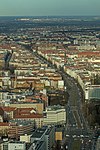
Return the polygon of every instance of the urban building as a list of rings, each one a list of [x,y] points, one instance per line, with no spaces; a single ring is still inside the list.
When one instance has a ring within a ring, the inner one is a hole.
[[[44,142],[44,146],[45,146],[44,150],[52,150],[53,147],[55,143],[55,127],[53,126],[49,127],[45,126],[36,130],[35,131],[31,137],[31,143],[34,143],[36,141],[40,141]]]
[[[64,107],[59,105],[54,105],[56,106],[49,106],[47,107],[45,112],[44,113],[44,119],[43,123],[46,125],[50,125],[65,124],[66,122],[66,111]]]
[[[13,142],[9,142],[8,145],[8,150],[26,150],[26,143],[24,142],[15,141]]]

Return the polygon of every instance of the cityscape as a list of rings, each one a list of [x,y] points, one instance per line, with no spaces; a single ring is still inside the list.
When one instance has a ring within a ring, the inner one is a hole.
[[[100,17],[98,16],[26,16],[1,16],[0,19],[0,150],[100,150]]]

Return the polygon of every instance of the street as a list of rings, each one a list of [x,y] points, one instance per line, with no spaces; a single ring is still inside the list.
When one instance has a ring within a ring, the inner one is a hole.
[[[63,141],[62,139],[61,148],[63,150],[95,150],[96,144],[96,142],[93,137],[94,137],[93,133],[90,133],[90,130],[86,120],[84,117],[82,107],[82,102],[83,102],[81,90],[78,85],[78,84],[75,80],[75,79],[66,74],[64,71],[59,69],[50,62],[49,63],[46,59],[39,55],[35,52],[36,53],[32,53],[40,59],[40,61],[41,61],[45,63],[49,66],[54,69],[59,73],[60,73],[64,81],[65,87],[65,94],[69,94],[69,98],[67,103],[65,107],[66,107],[67,118],[65,119],[67,120],[66,123],[64,137]]]
[[[82,98],[80,90],[77,84],[73,78],[69,77],[66,73],[62,71],[61,75],[62,75],[64,82],[65,80],[65,85],[67,88],[66,90],[69,94],[69,98],[68,102],[66,106],[67,120],[65,131],[65,136],[62,142],[61,149],[76,150],[95,150],[95,148],[93,140],[91,135],[90,134],[90,130],[88,126],[87,122],[84,117],[82,107]]]

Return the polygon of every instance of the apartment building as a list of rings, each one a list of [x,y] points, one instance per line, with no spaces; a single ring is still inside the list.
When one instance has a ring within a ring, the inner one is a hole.
[[[54,125],[59,124],[65,124],[66,122],[66,111],[64,107],[63,106],[59,106],[58,104],[58,106],[54,105],[55,106],[51,106],[47,107],[45,112],[44,113],[44,119],[43,123],[46,125],[49,125],[56,124]]]

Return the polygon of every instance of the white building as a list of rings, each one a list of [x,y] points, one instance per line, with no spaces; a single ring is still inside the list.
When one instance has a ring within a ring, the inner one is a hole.
[[[65,124],[66,122],[66,111],[64,107],[62,106],[56,105],[58,106],[51,106],[47,107],[45,113],[44,111],[45,116],[44,121],[44,125],[60,124]]]
[[[85,90],[85,98],[86,100],[97,99],[99,100],[100,98],[100,85],[88,85],[86,89]]]
[[[35,143],[33,144],[32,144],[28,150],[52,150],[52,148],[55,144],[55,127],[53,126],[48,126],[50,127],[44,126],[41,128],[39,128],[34,131],[31,137],[31,143]]]
[[[27,143],[23,142],[15,141],[17,142],[12,142],[8,143],[8,150],[26,150],[26,144]]]

